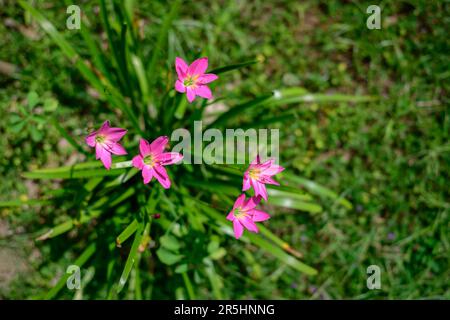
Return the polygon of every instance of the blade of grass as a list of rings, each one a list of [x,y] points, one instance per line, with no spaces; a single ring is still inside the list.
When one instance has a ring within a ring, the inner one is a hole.
[[[79,71],[89,82],[99,94],[102,99],[108,100],[111,106],[117,106],[127,115],[133,126],[140,134],[144,134],[143,130],[140,127],[136,116],[128,106],[125,101],[123,96],[107,80],[104,76],[99,76],[91,70],[87,63],[82,60],[76,51],[64,38],[56,29],[51,22],[44,17],[41,13],[25,1],[19,0],[19,4],[38,22],[41,27],[54,41],[58,45],[69,60],[77,67]]]
[[[139,224],[137,220],[135,218],[122,232],[116,239],[116,244],[117,246],[121,246],[123,242],[125,242],[137,229]]]
[[[87,154],[86,150],[83,149],[80,144],[75,141],[71,135],[67,133],[67,132],[60,124],[56,117],[51,117],[51,121],[52,123],[59,132],[69,143],[73,147],[78,151],[83,154]]]
[[[93,219],[99,217],[103,212],[99,210],[91,210],[84,214],[78,219],[71,219],[64,222],[48,230],[36,239],[37,241],[41,241],[56,237],[71,230],[75,226],[79,226],[79,225],[87,223]]]
[[[188,275],[187,276],[187,272],[183,272],[185,273],[182,273],[182,277],[187,291],[188,293],[189,299],[194,300],[196,299],[196,296],[194,292],[193,287]]]
[[[102,162],[96,161],[92,162],[81,163],[70,166],[66,166],[55,168],[38,169],[30,172],[23,173],[23,177],[31,179],[61,179],[84,178],[111,176],[119,175],[127,172],[127,168],[131,166],[131,161],[117,162],[111,165],[111,170],[105,170],[104,168],[98,169],[95,168],[102,167]]]
[[[118,293],[122,290],[126,283],[128,279],[129,274],[134,263],[136,258],[136,256],[138,253],[138,249],[142,239],[143,233],[143,232],[147,226],[144,226],[144,222],[139,222],[138,225],[132,245],[124,268],[119,280],[119,282],[116,288],[116,292]]]
[[[81,268],[91,257],[95,252],[96,250],[96,245],[95,243],[91,243],[83,252],[73,264]],[[67,280],[70,276],[70,275],[71,274],[65,273],[60,279],[54,287],[45,295],[45,300],[49,300],[55,297],[64,286],[66,284]]]
[[[147,67],[147,73],[149,76],[149,87],[153,89],[156,78],[154,75],[157,61],[159,57],[160,53],[163,49],[163,44],[166,40],[168,33],[168,31],[171,26],[173,20],[178,12],[181,2],[180,0],[177,0],[171,3],[171,8],[168,14],[164,17],[162,25],[159,31],[155,46],[153,47],[152,52],[153,52],[151,58]]]
[[[312,213],[317,213],[322,211],[322,207],[319,205],[314,203],[306,202],[290,197],[286,197],[272,196],[270,199],[270,204],[273,205],[291,209],[295,209],[297,210],[304,211]]]
[[[318,184],[313,181],[302,178],[295,175],[287,172],[283,172],[282,175],[286,180],[304,187],[312,193],[316,194],[320,196],[334,200],[348,209],[352,209],[352,204],[346,199],[340,196],[333,191]]]
[[[25,199],[23,200],[19,199],[15,199],[17,200],[12,200],[0,201],[0,208],[3,207],[19,207],[25,205],[41,205],[48,204],[52,203],[52,201],[47,199]]]
[[[249,66],[255,64],[259,62],[258,60],[250,60],[250,61],[239,63],[221,67],[211,70],[208,71],[208,73],[219,74],[227,72]]]

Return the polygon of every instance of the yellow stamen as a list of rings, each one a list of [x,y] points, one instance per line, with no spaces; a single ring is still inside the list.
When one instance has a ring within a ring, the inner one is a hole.
[[[249,170],[249,174],[250,178],[255,179],[255,180],[258,179],[260,174],[261,170],[256,168],[253,168]]]
[[[144,164],[148,165],[152,167],[155,163],[155,159],[154,159],[153,155],[150,154],[150,155],[145,156],[143,160]]]

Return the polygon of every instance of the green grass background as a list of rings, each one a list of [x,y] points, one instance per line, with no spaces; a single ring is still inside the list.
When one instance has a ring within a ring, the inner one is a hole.
[[[292,111],[292,120],[284,124],[290,128],[292,135],[282,143],[281,162],[294,168],[298,173],[327,187],[350,200],[354,208],[350,210],[326,199],[322,199],[323,212],[315,214],[284,210],[276,211],[268,227],[303,254],[303,260],[320,272],[315,278],[301,275],[253,247],[250,254],[240,250],[241,243],[230,241],[227,250],[235,255],[244,254],[240,261],[225,260],[216,270],[223,278],[224,293],[233,298],[317,299],[424,298],[450,298],[449,187],[450,152],[449,135],[449,108],[450,46],[448,38],[450,5],[449,1],[379,1],[382,11],[382,30],[366,29],[368,1],[185,1],[169,33],[168,46],[171,53],[192,56],[207,52],[211,65],[216,67],[257,57],[262,63],[223,77],[215,92],[216,96],[248,97],[290,86],[302,86],[312,92],[375,95],[379,100],[367,104],[329,103],[304,103],[277,110],[281,115]],[[86,128],[96,125],[95,117],[85,111],[102,107],[74,67],[70,65],[57,47],[13,0],[4,2],[0,10],[0,61],[10,63],[0,74],[0,156],[0,200],[37,197],[55,186],[50,182],[32,182],[19,177],[22,172],[39,167],[72,163],[78,159],[56,129],[46,121],[57,103],[65,127],[77,138],[84,136]],[[29,298],[54,284],[72,257],[64,253],[64,243],[57,239],[51,244],[34,242],[35,234],[44,224],[51,208],[26,206],[19,209],[0,208],[0,299]],[[150,51],[157,35],[151,25],[161,23],[161,16],[169,10],[165,1],[138,3],[138,15],[146,26],[142,29]],[[65,30],[65,7],[57,1],[37,1],[37,6],[78,49],[84,50],[82,39],[76,31]],[[21,128],[16,128],[13,113],[19,113],[29,91],[37,91],[45,106],[34,111],[30,123]],[[366,286],[366,268],[373,264],[380,266],[382,273],[382,290],[368,290]],[[156,298],[173,298],[173,287],[153,288]],[[79,6],[93,15],[97,6],[94,1],[82,1]],[[200,298],[209,298],[211,293],[207,288],[196,294]],[[88,292],[85,298],[96,298],[95,292]]]

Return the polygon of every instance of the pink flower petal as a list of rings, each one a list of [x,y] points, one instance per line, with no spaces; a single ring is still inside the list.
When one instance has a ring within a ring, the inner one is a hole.
[[[266,202],[268,197],[267,195],[267,191],[265,185],[257,181],[252,179],[251,182],[253,187],[255,191],[255,196],[261,195],[264,200],[265,198]]]
[[[262,180],[260,181],[266,184],[277,185],[277,186],[280,185],[280,184],[269,176],[263,175],[265,176],[261,176],[260,180]]]
[[[193,75],[203,75],[208,67],[208,59],[207,57],[203,57],[194,61],[188,68],[188,74]]]
[[[245,194],[241,194],[236,200],[233,206],[233,209],[235,209],[239,207],[243,207],[242,206],[245,200]]]
[[[178,162],[182,160],[184,156],[179,153],[175,152],[165,152],[167,153],[162,153],[157,156],[157,159],[159,162],[160,160],[162,165],[170,165]]]
[[[254,222],[258,222],[265,221],[269,219],[270,219],[270,215],[268,213],[258,210],[255,209],[251,212],[253,212],[253,216],[252,218]]]
[[[98,131],[98,133],[102,133],[102,134],[106,132],[110,127],[110,123],[108,120],[104,122],[101,127]]]
[[[91,133],[86,137],[86,139],[85,140],[87,145],[91,147],[95,147],[96,142],[95,139],[97,132],[95,131]]]
[[[186,91],[187,99],[189,102],[190,103],[192,103],[195,99],[195,90],[190,87],[186,87]]]
[[[156,172],[155,177],[165,189],[169,189],[171,185],[170,179],[169,178],[167,172],[163,166],[158,166],[157,164],[154,168],[155,174]]]
[[[169,140],[167,136],[161,136],[157,138],[150,144],[150,149],[153,154],[159,154],[163,152]]]
[[[127,130],[122,128],[115,127],[105,129],[104,132],[105,135],[107,140],[113,141],[116,142],[120,140],[127,132]]]
[[[242,236],[244,228],[243,227],[241,223],[240,223],[238,219],[235,219],[233,222],[233,227],[236,240],[237,239],[238,239]]]
[[[104,152],[107,152],[107,150],[105,150],[103,145],[101,144],[96,144],[95,149],[96,147],[96,159],[101,159],[102,156]]]
[[[148,141],[142,138],[141,137],[139,147],[141,155],[144,157],[152,152],[151,151],[150,145]]]
[[[183,79],[186,75],[187,69],[188,71],[188,66],[186,62],[181,58],[180,57],[176,57],[175,62],[175,66],[177,74],[179,79]]]
[[[214,81],[218,79],[218,76],[214,74],[203,74],[198,78],[198,82],[202,84],[206,84]]]
[[[250,180],[248,176],[248,175],[247,171],[245,174],[244,172],[243,185],[242,191],[246,191],[251,188]]]
[[[143,165],[142,169],[142,173],[143,179],[144,184],[148,184],[152,179],[155,174],[154,170],[148,166],[144,165]]]
[[[109,151],[114,154],[117,155],[126,155],[127,153],[123,146],[118,143],[114,143],[110,145],[109,146]]]
[[[243,225],[245,228],[252,232],[258,233],[259,231],[258,227],[256,225],[251,218],[247,217],[243,217],[245,218],[239,219],[239,220]]]
[[[142,169],[144,165],[142,156],[140,155],[136,155],[138,156],[133,157],[132,162],[132,164],[135,168]]]
[[[262,171],[264,172],[261,173],[272,176],[273,175],[277,174],[281,172],[285,169],[284,167],[277,165],[273,164],[267,169]]]
[[[104,165],[107,170],[109,170],[111,167],[112,160],[111,157],[111,153],[107,152],[109,151],[104,150],[101,155],[100,159]]]
[[[235,217],[232,210],[227,216],[226,219],[230,221],[234,221],[235,219]]]
[[[211,91],[208,86],[204,85],[200,85],[194,89],[196,95],[197,95],[203,98],[208,99],[212,99],[213,97]]]
[[[246,210],[251,210],[255,208],[260,202],[261,201],[261,197],[259,196],[255,197],[252,197],[247,200],[243,205],[243,209]]]
[[[181,93],[182,93],[186,92],[186,88],[180,80],[176,80],[175,85],[175,90]]]

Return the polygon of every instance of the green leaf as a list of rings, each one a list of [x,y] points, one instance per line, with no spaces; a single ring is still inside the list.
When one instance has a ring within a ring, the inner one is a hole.
[[[28,106],[30,110],[36,106],[39,102],[39,97],[37,93],[33,91],[30,91],[27,96]]]
[[[226,254],[226,250],[224,248],[220,247],[215,251],[211,253],[209,257],[214,260],[218,260],[223,258]]]
[[[131,54],[131,61],[137,76],[138,81],[139,85],[142,95],[142,101],[145,106],[148,102],[149,98],[149,87],[146,74],[145,75],[145,70],[141,59],[137,56],[133,54]]]
[[[153,87],[154,81],[158,78],[152,75],[155,73],[156,64],[159,57],[163,50],[163,45],[166,39],[173,20],[178,12],[181,2],[180,0],[176,0],[171,3],[169,13],[165,15],[160,30],[158,31],[158,35],[156,43],[153,47],[152,55],[147,68],[147,74],[151,76],[149,83],[149,87]]]
[[[352,209],[353,206],[350,202],[333,191],[318,184],[313,181],[302,178],[295,175],[287,172],[282,172],[282,177],[291,182],[302,186],[309,190],[310,192],[318,195],[324,197],[329,198],[336,201],[340,204],[349,209]]]
[[[22,131],[24,127],[27,123],[26,121],[21,121],[23,122],[19,122],[9,127],[12,133],[16,133],[16,134]]]
[[[249,66],[255,64],[259,62],[258,60],[250,60],[250,61],[234,64],[222,67],[217,68],[212,70],[209,70],[208,73],[219,74],[227,72]]]
[[[173,236],[167,234],[161,237],[160,236],[161,247],[165,248],[172,251],[176,251],[180,248],[180,244],[178,240]]]
[[[295,269],[308,275],[317,275],[317,270],[299,261],[299,260],[280,249],[261,237],[260,235],[248,232],[247,236],[251,242],[260,247],[269,253],[277,258],[284,263]]]
[[[114,176],[122,174],[126,172],[126,167],[130,165],[128,162],[116,163],[112,165],[111,170],[106,170],[105,168],[99,169],[94,169],[104,165],[99,161],[95,162],[91,162],[81,163],[70,166],[61,167],[57,168],[39,169],[29,172],[23,174],[24,177],[30,179],[68,179],[89,178],[93,177]]]
[[[179,254],[175,254],[172,252],[168,250],[163,248],[159,248],[156,252],[157,255],[161,262],[162,262],[167,265],[172,265],[180,261],[183,257],[183,256]]]
[[[267,94],[255,98],[244,103],[238,105],[234,107],[222,114],[214,121],[207,128],[213,128],[226,123],[231,119],[236,117],[241,116],[249,109],[259,107],[267,103],[271,98],[273,94]]]
[[[129,274],[132,268],[136,258],[137,252],[138,254],[138,249],[142,239],[144,228],[144,224],[140,222],[136,231],[134,240],[127,259],[126,262],[124,269],[119,280],[116,290],[118,294],[123,288],[128,280]]]
[[[180,264],[182,265],[178,265],[175,269],[175,273],[184,273],[188,271],[188,265],[186,264]]]
[[[273,91],[273,93],[262,95],[246,102],[233,107],[219,116],[216,120],[211,123],[208,128],[216,127],[225,124],[234,118],[242,117],[243,114],[257,108],[258,112],[262,112],[266,108],[271,108],[281,106],[283,105],[296,104],[303,102],[349,102],[353,103],[368,102],[376,100],[376,98],[371,96],[361,96],[337,94],[312,94],[302,87],[292,87]]]
[[[81,268],[90,258],[96,251],[96,245],[95,243],[91,243],[83,252],[79,257],[77,260],[75,260],[73,264]],[[64,274],[53,288],[45,295],[44,299],[49,300],[56,296],[61,289],[65,286],[68,278],[69,278],[70,274],[66,273],[64,273]]]
[[[52,123],[59,132],[61,135],[61,136],[65,138],[73,148],[81,153],[86,154],[88,153],[82,148],[80,144],[76,142],[70,134],[68,134],[66,130],[61,126],[59,121],[55,118],[57,117],[52,117],[51,119]]]
[[[27,2],[22,0],[19,0],[19,4],[38,22],[41,27],[55,42],[70,61],[77,67],[79,71],[90,83],[100,95],[102,99],[108,100],[111,106],[118,107],[126,114],[136,130],[143,135],[144,133],[140,127],[136,116],[129,106],[127,104],[122,94],[108,81],[106,77],[100,77],[93,71],[92,67],[85,62],[71,45],[57,30],[50,21],[45,18],[42,14]]]
[[[18,199],[16,200],[12,200],[0,201],[0,208],[3,207],[17,207],[25,205],[39,205],[50,204],[51,202],[51,200],[41,199],[30,199],[22,200]]]
[[[322,211],[322,207],[319,205],[314,203],[306,202],[296,199],[293,197],[288,197],[272,196],[269,203],[272,205],[278,206],[286,208],[299,210],[308,212],[313,213],[317,213]]]
[[[122,232],[116,239],[116,245],[119,246],[124,242],[136,231],[139,224],[137,220],[135,218]]]
[[[195,300],[196,299],[195,292],[194,292],[192,284],[187,273],[188,272],[183,272],[185,273],[182,273],[183,280],[185,284],[187,292],[188,292],[189,297],[191,300]]]

